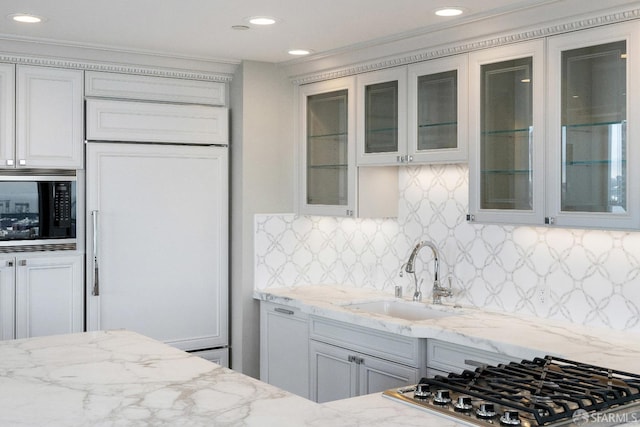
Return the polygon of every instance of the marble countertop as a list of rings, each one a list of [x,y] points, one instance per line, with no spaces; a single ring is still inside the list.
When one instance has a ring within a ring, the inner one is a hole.
[[[20,340],[0,341],[0,425],[9,426],[262,426],[359,426],[358,418],[348,414],[310,401],[138,334],[126,331],[109,331],[44,337]]]
[[[277,288],[254,291],[254,298],[297,308],[303,312],[406,336],[436,339],[524,359],[548,354],[628,372],[640,373],[640,335],[621,331],[594,328],[528,316],[520,316],[465,307],[458,308],[444,304],[432,308],[453,312],[454,316],[412,321],[350,309],[347,304],[370,301],[393,300],[394,296],[374,290],[324,285],[320,286],[304,286],[292,288]]]

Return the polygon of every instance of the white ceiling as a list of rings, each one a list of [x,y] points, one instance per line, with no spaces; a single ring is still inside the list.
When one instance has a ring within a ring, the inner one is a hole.
[[[339,51],[369,44],[373,42],[397,39],[410,34],[418,34],[527,7],[560,3],[567,0],[325,0],[321,1],[299,0],[0,0],[0,38],[40,41],[46,39],[62,44],[74,45],[78,44],[137,52],[148,52],[179,57],[235,62],[243,59],[272,62],[282,62],[293,58],[286,53],[289,48],[310,48],[317,54]],[[34,25],[18,24],[5,17],[15,12],[24,12],[47,17],[46,22]],[[439,18],[432,13],[436,8],[452,4],[466,9],[466,14],[456,18]],[[275,26],[259,27],[248,24],[245,18],[257,15],[267,15],[280,19]],[[232,29],[232,25],[250,25],[250,30],[240,31]]]

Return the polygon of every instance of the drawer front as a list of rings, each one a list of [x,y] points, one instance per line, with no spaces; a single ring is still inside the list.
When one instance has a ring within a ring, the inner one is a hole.
[[[449,373],[452,372],[459,373],[466,369],[469,370],[475,370],[477,363],[492,365],[514,361],[522,361],[520,359],[506,355],[473,348],[432,339],[427,339],[427,367],[433,369]]]
[[[406,337],[389,333],[336,321],[310,316],[310,338],[316,340],[343,347],[368,355],[414,367],[419,367],[425,364],[425,347],[423,339]]]

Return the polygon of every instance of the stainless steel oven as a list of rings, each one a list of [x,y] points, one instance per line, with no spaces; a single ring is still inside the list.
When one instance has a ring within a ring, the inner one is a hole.
[[[40,171],[29,174],[22,171],[12,173],[0,172],[0,252],[27,250],[49,250],[57,248],[74,249],[76,241],[77,215],[77,180],[75,171]]]

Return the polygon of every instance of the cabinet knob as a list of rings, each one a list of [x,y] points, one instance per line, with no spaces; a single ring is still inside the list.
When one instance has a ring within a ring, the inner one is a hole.
[[[555,218],[553,217],[545,217],[545,224],[552,225],[556,224],[555,223]]]
[[[346,210],[346,216],[353,216],[354,214],[353,210]]]
[[[25,166],[27,163],[25,159],[20,159],[19,161],[19,165],[21,166]]]
[[[19,266],[26,266],[27,264],[27,260],[23,259],[24,260],[19,260],[18,263]]]
[[[7,159],[6,161],[6,165],[9,166],[13,166],[14,164],[14,160],[12,159]]]
[[[467,214],[466,219],[466,220],[470,222],[474,222],[475,220],[475,216],[471,214]]]
[[[413,162],[413,156],[409,155],[407,157],[407,162]]]
[[[6,262],[6,266],[9,267],[13,267],[14,265],[14,261],[12,260],[10,260]]]

